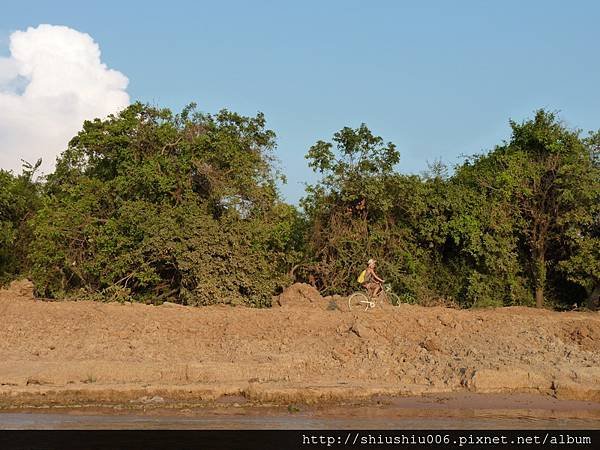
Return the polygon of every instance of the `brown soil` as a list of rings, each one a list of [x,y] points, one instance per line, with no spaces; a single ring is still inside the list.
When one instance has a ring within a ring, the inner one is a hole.
[[[196,308],[175,305],[107,304],[84,301],[50,302],[32,299],[30,286],[25,281],[0,292],[0,408],[58,405],[156,407],[223,403],[248,404],[314,404],[371,401],[375,397],[446,393],[548,393],[558,398],[600,402],[600,312],[555,312],[518,307],[480,310],[462,310],[404,305],[350,313],[343,297],[322,298],[307,285],[294,285],[277,299],[272,309],[219,306]]]

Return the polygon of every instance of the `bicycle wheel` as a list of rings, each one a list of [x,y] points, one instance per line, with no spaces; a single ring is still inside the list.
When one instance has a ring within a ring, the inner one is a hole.
[[[392,306],[399,306],[401,302],[400,297],[396,294],[393,292],[388,292],[386,293],[388,301]]]
[[[360,292],[355,292],[348,297],[348,306],[350,311],[355,310],[361,310],[359,309],[366,310],[369,304],[369,299],[364,293]]]

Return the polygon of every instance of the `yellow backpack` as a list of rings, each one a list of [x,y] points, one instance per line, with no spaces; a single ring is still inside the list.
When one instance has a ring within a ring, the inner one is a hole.
[[[362,271],[358,277],[357,280],[359,284],[363,284],[365,282],[366,270],[366,269]]]

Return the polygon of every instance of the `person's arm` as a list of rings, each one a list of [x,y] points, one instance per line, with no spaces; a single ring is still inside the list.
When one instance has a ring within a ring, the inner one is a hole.
[[[380,283],[384,282],[384,279],[380,278],[375,272],[373,269],[372,274],[376,281],[380,282]]]

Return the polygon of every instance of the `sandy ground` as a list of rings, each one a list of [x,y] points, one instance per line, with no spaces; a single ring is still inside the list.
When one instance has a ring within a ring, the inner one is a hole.
[[[307,285],[294,285],[277,300],[280,305],[268,309],[222,306],[195,308],[174,305],[108,304],[83,301],[53,302],[34,300],[26,284],[15,284],[0,293],[0,409],[55,406],[80,406],[141,409],[215,404],[248,405],[342,405],[415,395],[470,394],[539,394],[560,399],[600,402],[600,312],[556,312],[518,307],[480,310],[462,310],[404,305],[349,312],[344,298],[322,298]]]

